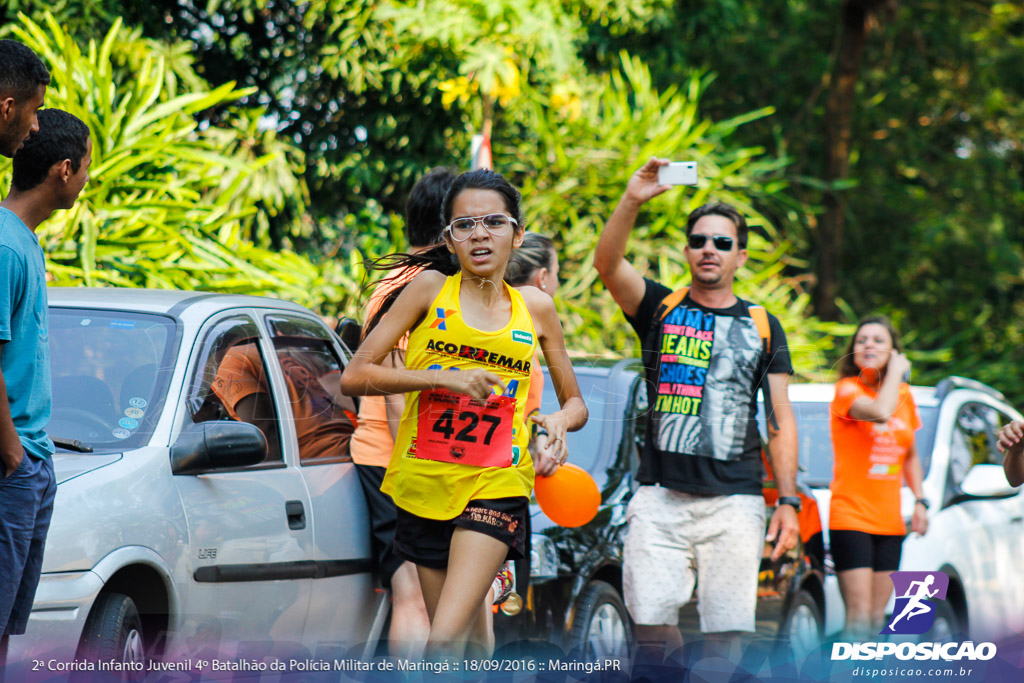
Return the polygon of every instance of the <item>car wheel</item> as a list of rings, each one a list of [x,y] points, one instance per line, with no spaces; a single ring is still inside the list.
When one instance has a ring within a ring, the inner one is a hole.
[[[948,600],[937,601],[935,618],[932,627],[927,633],[927,640],[941,643],[956,642],[966,639],[965,630],[955,609]]]
[[[629,656],[633,638],[633,626],[627,610],[617,590],[611,585],[603,581],[596,580],[588,584],[578,601],[572,629],[570,648],[578,647],[582,649],[582,656],[588,661],[597,661],[606,658],[625,658]]]
[[[790,651],[796,660],[801,660],[819,647],[823,641],[824,627],[824,620],[820,609],[813,595],[804,589],[800,589],[796,595],[783,622],[783,633],[788,642]]]
[[[141,672],[145,666],[145,653],[142,623],[134,601],[128,596],[117,593],[106,593],[98,598],[86,622],[79,649],[79,656],[92,661],[113,661],[126,665],[123,669],[126,680],[140,680],[144,674],[140,673],[133,677],[128,667]]]

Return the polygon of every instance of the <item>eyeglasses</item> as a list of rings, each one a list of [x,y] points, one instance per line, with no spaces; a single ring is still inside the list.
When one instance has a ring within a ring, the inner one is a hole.
[[[688,238],[688,244],[690,248],[696,249],[700,249],[704,247],[709,237],[711,238],[715,248],[720,251],[731,251],[735,240],[731,237],[720,235],[711,236],[703,234],[691,234]]]
[[[450,223],[445,228],[449,233],[454,241],[461,242],[470,238],[475,231],[477,223],[481,223],[491,236],[498,236],[506,234],[511,226],[518,226],[518,222],[513,218],[501,213],[494,213],[482,216],[457,218]]]

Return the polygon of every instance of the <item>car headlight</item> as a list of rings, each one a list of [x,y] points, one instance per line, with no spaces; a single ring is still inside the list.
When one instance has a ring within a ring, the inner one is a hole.
[[[555,579],[558,575],[558,553],[552,540],[544,534],[531,534],[531,582],[535,584]]]

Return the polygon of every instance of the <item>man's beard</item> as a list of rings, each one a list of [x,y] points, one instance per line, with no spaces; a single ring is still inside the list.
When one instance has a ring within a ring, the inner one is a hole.
[[[703,274],[696,270],[692,270],[692,279],[704,285],[717,285],[722,281],[723,277],[721,270],[713,274]]]

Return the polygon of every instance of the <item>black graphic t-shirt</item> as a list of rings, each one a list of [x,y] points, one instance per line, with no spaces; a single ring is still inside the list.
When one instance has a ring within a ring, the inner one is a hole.
[[[742,300],[725,309],[710,309],[694,302],[688,295],[661,320],[654,319],[662,301],[673,290],[646,278],[646,291],[635,317],[627,318],[641,339],[649,403],[638,481],[645,484],[658,483],[674,490],[702,494],[760,494],[762,474],[759,434],[756,421],[758,387],[768,374],[792,374],[792,367],[784,332],[777,319],[769,313],[770,353],[766,360],[762,340],[748,309],[752,303]]]

